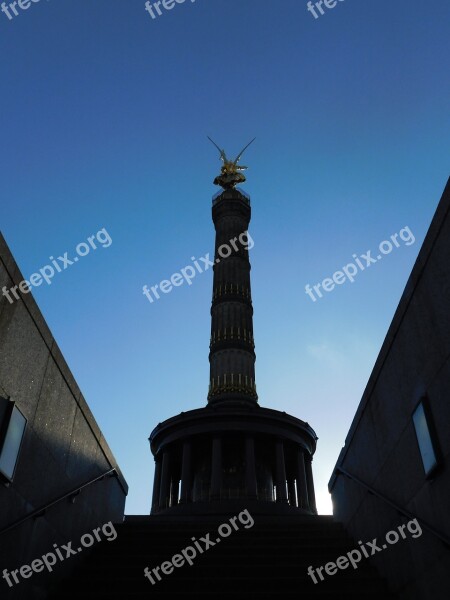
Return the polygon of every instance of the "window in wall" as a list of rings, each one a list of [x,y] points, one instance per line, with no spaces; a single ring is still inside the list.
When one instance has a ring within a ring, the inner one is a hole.
[[[17,464],[27,422],[26,418],[12,401],[0,397],[0,475],[12,482]]]
[[[431,476],[439,465],[439,456],[437,439],[433,423],[429,406],[426,397],[420,401],[413,413],[413,420],[418,443],[420,452],[426,477]]]

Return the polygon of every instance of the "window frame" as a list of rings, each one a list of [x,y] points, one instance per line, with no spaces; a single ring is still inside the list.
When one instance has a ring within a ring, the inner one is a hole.
[[[442,466],[442,454],[440,450],[440,447],[429,400],[428,396],[422,396],[412,412],[412,419],[415,435],[423,469],[426,479],[432,479]],[[435,462],[430,468],[426,468],[415,420],[414,418],[420,406],[422,407],[428,431],[430,444],[434,453]]]
[[[0,480],[7,485],[13,482],[16,473],[28,423],[28,420],[23,413],[18,407],[15,401],[13,401],[9,398],[0,397],[0,402],[3,406],[3,415],[0,414],[1,419],[0,428],[0,457],[2,455],[14,412],[17,411],[22,417],[24,421],[24,425],[19,445],[17,450],[13,472],[12,471],[11,478],[8,473],[4,472],[0,465]]]

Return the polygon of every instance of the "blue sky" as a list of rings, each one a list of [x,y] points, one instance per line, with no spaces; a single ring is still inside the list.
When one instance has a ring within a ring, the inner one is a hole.
[[[214,231],[210,212],[214,178],[220,167],[216,151],[206,138],[209,134],[232,155],[254,136],[258,137],[243,160],[250,166],[245,189],[252,197],[253,216],[250,231],[256,246],[251,250],[257,381],[260,403],[309,421],[320,437],[314,467],[320,511],[331,511],[325,487],[448,176],[449,102],[449,0],[342,1],[317,20],[306,10],[305,0],[201,0],[181,4],[154,20],[144,9],[144,0],[40,1],[10,20],[0,12],[1,136],[0,227],[26,277],[48,263],[50,257],[69,251],[104,227],[114,243],[92,253],[53,278],[53,283],[35,288],[33,293],[129,483],[128,513],[149,513],[153,472],[148,436],[157,423],[181,411],[205,405],[209,372],[208,355],[212,271],[207,272],[150,305],[142,294],[142,285],[154,285],[214,248]],[[391,254],[314,303],[304,290],[325,278],[406,226],[414,233],[415,243],[394,248]]]

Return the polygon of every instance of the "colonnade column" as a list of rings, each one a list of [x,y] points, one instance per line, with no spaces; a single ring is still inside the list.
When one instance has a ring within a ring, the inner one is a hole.
[[[287,503],[286,478],[286,474],[283,442],[280,440],[276,440],[276,482],[277,498],[277,502]]]
[[[290,506],[294,507],[298,506],[297,505],[295,486],[295,480],[292,476],[288,480],[288,494],[289,502]]]
[[[222,482],[222,441],[220,437],[214,436],[212,444],[212,450],[211,473],[211,481],[210,496],[212,500],[216,500],[220,499],[221,490]]]
[[[311,457],[307,456],[305,462],[306,474],[309,503],[310,510],[314,513],[317,514],[314,486],[312,470],[312,461]]]
[[[245,474],[246,482],[246,494],[248,498],[255,499],[257,498],[256,464],[255,463],[255,449],[254,438],[248,435],[245,440],[245,459],[246,469]]]
[[[298,507],[304,509],[308,509],[309,507],[308,486],[306,476],[304,453],[302,449],[298,448],[297,453],[297,485],[298,503]]]
[[[155,459],[155,469],[153,491],[152,500],[152,504],[151,513],[154,513],[158,511],[159,507],[161,476],[162,465],[161,462],[161,456],[157,456]]]
[[[179,474],[172,476],[171,484],[170,505],[172,507],[178,505],[179,494],[180,488],[180,483]]]
[[[162,509],[169,507],[170,485],[171,481],[170,464],[170,454],[168,450],[165,450],[163,454],[162,463],[162,468],[160,489],[159,502],[159,508]]]
[[[192,443],[189,441],[185,441],[183,445],[182,463],[181,484],[181,503],[188,503],[192,501]]]

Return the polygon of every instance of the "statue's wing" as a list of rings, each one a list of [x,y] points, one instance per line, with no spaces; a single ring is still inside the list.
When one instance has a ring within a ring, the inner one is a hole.
[[[209,136],[207,136],[208,138],[219,151],[221,159],[224,163],[226,160],[226,156],[225,151],[220,148]]]
[[[236,159],[235,158],[234,164],[237,164],[241,158],[246,149],[255,141],[256,137],[255,137],[245,146]]]

